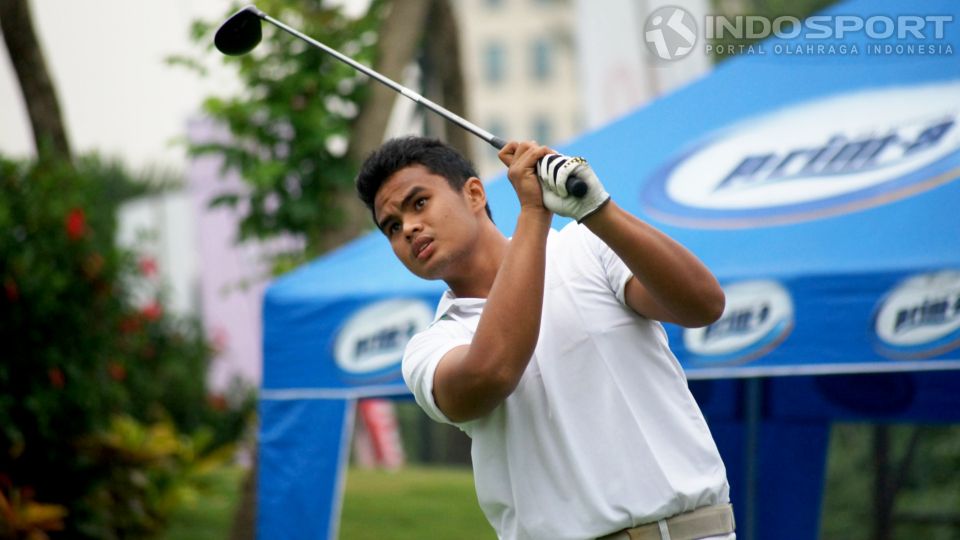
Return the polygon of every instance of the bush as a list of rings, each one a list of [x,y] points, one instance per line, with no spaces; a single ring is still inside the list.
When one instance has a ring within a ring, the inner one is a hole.
[[[151,498],[126,497],[144,507],[118,511],[117,507],[103,504],[103,494],[125,489],[117,483],[134,480],[146,491],[156,488],[163,475],[151,474],[150,468],[185,468],[202,456],[176,451],[174,461],[165,455],[132,463],[120,453],[105,453],[116,440],[108,435],[121,428],[150,431],[166,425],[174,441],[182,441],[185,433],[207,433],[203,451],[237,440],[253,403],[248,396],[235,400],[232,407],[218,398],[209,400],[205,386],[206,372],[212,352],[197,321],[177,319],[165,313],[160,297],[140,306],[133,305],[131,292],[138,272],[136,256],[115,246],[116,214],[121,201],[148,190],[118,167],[89,156],[70,163],[0,161],[0,341],[5,348],[0,366],[0,493],[4,500],[63,506],[68,513],[62,521],[35,527],[35,531],[63,529],[63,536],[144,538],[163,523],[164,505]],[[30,531],[18,530],[9,516],[0,525],[0,537],[26,536]]]

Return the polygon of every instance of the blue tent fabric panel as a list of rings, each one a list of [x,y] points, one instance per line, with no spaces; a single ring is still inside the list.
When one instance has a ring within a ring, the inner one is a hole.
[[[442,283],[422,280],[410,273],[394,255],[384,234],[375,231],[367,234],[277,279],[267,291],[266,297],[268,304],[281,311],[286,306],[295,305],[309,299],[314,302],[332,298],[339,299],[346,293],[357,298],[371,297],[396,293],[441,293],[445,288]]]
[[[770,414],[778,418],[789,419],[832,419],[836,421],[874,421],[893,422],[960,423],[960,371],[933,372],[855,374],[831,376],[773,378],[769,380]]]
[[[722,420],[710,423],[710,428],[726,467],[734,509],[738,538],[747,538],[747,529],[753,529],[755,539],[775,538],[779,540],[808,540],[819,536],[820,506],[825,474],[826,456],[830,427],[828,421],[788,422],[765,420],[759,424],[756,457],[745,450],[746,428],[744,423]],[[752,458],[755,477],[754,506],[750,508],[747,472]]]
[[[825,478],[826,450],[829,439],[829,424],[825,422],[804,422],[764,421],[759,425],[758,472],[756,505],[757,533],[754,538],[810,539],[818,537],[820,509]]]
[[[353,424],[355,401],[337,399],[329,400],[317,399],[313,400],[262,400],[259,407],[260,421],[257,537],[262,539],[291,540],[336,538],[345,470]]]
[[[960,371],[940,372],[885,373],[763,378],[759,381],[761,397],[755,450],[748,449],[746,379],[693,380],[690,387],[707,419],[710,430],[726,466],[740,536],[745,537],[749,514],[753,514],[755,538],[806,539],[817,537],[826,471],[826,452],[829,442],[830,427],[833,422],[949,422],[960,423]],[[752,506],[748,486],[752,481],[754,495]],[[754,478],[748,474],[752,466]]]
[[[688,350],[684,341],[685,330],[675,325],[665,325],[673,351],[681,359],[689,377],[700,378],[703,370],[709,377],[734,376],[745,369],[782,368],[781,374],[807,374],[811,372],[878,371],[892,371],[917,368],[914,362],[904,365],[904,361],[928,361],[928,368],[936,368],[938,360],[955,369],[960,358],[960,349],[950,346],[928,351],[922,350],[912,353],[894,351],[880,341],[875,328],[876,316],[891,290],[922,269],[917,268],[913,273],[888,272],[884,273],[813,275],[792,278],[780,282],[789,293],[793,304],[793,315],[780,342],[763,352],[762,357],[750,357],[749,351],[742,351],[730,357],[713,358]]]
[[[264,309],[264,357],[270,359],[264,366],[262,388],[269,395],[278,389],[344,389],[386,385],[405,390],[398,362],[386,371],[362,377],[354,376],[338,368],[334,358],[335,343],[343,325],[354,313],[385,296],[346,296],[328,301],[288,303],[268,292]],[[435,306],[441,292],[422,293],[398,291],[384,297],[391,298],[413,298],[421,300],[428,306]],[[343,393],[342,396],[365,397],[361,394]]]

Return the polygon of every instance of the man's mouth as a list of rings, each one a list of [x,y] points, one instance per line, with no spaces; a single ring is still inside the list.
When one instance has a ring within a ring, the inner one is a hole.
[[[433,239],[422,237],[414,241],[412,248],[412,253],[416,259],[425,259],[433,252],[432,245]]]

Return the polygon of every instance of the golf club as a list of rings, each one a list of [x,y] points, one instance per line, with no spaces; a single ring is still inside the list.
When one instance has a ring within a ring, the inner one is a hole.
[[[217,49],[225,54],[234,56],[245,54],[255,48],[261,40],[262,33],[260,20],[264,20],[286,32],[318,48],[357,70],[373,78],[404,96],[438,114],[482,139],[497,149],[502,149],[507,141],[496,136],[391,79],[283,23],[271,17],[253,5],[248,5],[233,15],[222,24],[215,34],[214,43]],[[567,192],[581,199],[587,192],[587,184],[579,178],[571,177],[566,180]]]

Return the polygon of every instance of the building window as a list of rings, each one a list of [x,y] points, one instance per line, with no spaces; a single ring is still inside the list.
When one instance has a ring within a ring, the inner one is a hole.
[[[534,79],[540,81],[548,80],[552,74],[552,67],[553,55],[552,46],[550,40],[546,38],[539,38],[532,43],[532,74]]]
[[[484,71],[485,77],[488,83],[497,83],[502,81],[505,77],[505,68],[506,57],[503,44],[495,42],[487,45],[484,54]]]
[[[502,0],[485,0],[487,7],[492,8],[498,8],[502,6],[503,2]]]
[[[548,116],[539,116],[534,119],[532,127],[533,137],[536,141],[542,145],[549,145],[553,143],[552,125]]]

